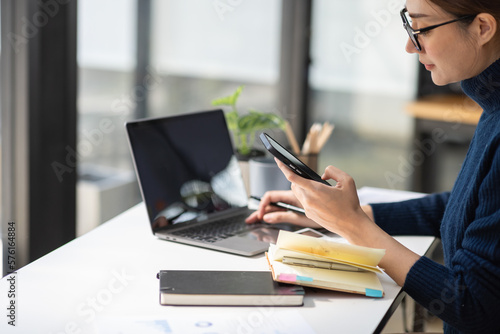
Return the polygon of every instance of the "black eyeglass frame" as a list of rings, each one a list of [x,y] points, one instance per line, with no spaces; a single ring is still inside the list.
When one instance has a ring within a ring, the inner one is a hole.
[[[425,32],[432,30],[439,27],[459,21],[471,18],[477,16],[476,14],[466,15],[440,24],[434,25],[420,29],[414,30],[411,25],[406,16],[405,13],[408,13],[407,8],[403,8],[400,12],[401,17],[403,22],[403,26],[407,32],[409,36],[417,51],[421,51],[422,49],[420,44],[418,40],[418,35]]]

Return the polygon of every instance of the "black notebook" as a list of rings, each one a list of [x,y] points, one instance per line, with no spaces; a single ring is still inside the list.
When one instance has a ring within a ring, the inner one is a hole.
[[[272,277],[271,272],[265,271],[197,271],[175,270],[161,270],[157,276],[160,281],[160,305],[195,305],[218,306],[303,306],[304,289],[299,286],[275,282]]]

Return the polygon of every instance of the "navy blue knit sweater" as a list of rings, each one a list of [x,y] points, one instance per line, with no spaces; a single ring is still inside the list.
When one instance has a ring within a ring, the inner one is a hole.
[[[433,235],[441,238],[444,252],[444,266],[424,257],[420,258],[410,270],[406,278],[403,288],[412,298],[443,320],[445,333],[500,333],[500,59],[478,76],[462,82],[462,90],[484,109],[459,175],[451,192],[430,195],[421,199],[389,204],[372,204],[376,223],[391,235]]]

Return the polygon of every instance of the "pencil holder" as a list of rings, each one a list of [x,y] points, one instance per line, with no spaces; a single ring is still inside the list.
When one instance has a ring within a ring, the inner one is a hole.
[[[249,183],[250,195],[260,197],[264,196],[264,193],[270,190],[290,190],[290,183],[281,171],[273,158],[265,157],[263,158],[254,158],[249,160]]]
[[[318,154],[307,154],[305,155],[299,155],[298,158],[310,168],[316,172],[318,172]]]

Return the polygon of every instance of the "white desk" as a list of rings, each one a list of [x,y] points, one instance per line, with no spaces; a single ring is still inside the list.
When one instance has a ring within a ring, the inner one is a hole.
[[[253,333],[251,325],[274,317],[304,321],[317,333],[369,333],[380,331],[405,294],[387,275],[380,275],[385,291],[385,297],[379,299],[331,291],[307,291],[304,307],[182,307],[160,306],[156,273],[162,269],[268,270],[264,256],[249,258],[159,240],[151,234],[143,204],[139,204],[119,216],[19,270],[16,279],[16,327],[8,326],[7,312],[9,283],[6,276],[0,282],[0,333],[98,333],[97,327],[103,319],[108,321],[115,316],[130,319],[144,316],[150,318],[173,320],[196,318],[201,315],[215,319],[226,313],[228,319],[238,319],[240,333]],[[435,240],[431,237],[397,237],[399,241],[417,253],[424,254]]]

